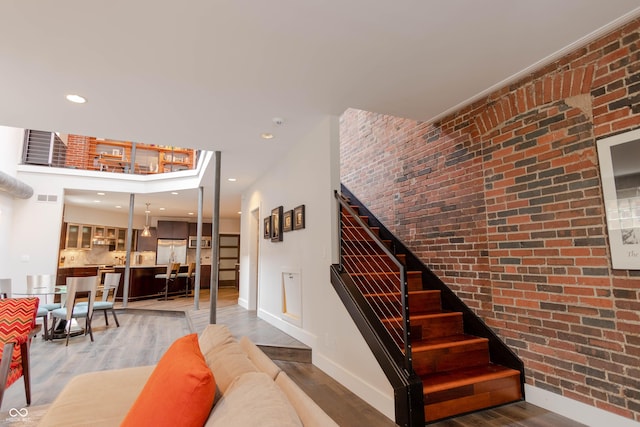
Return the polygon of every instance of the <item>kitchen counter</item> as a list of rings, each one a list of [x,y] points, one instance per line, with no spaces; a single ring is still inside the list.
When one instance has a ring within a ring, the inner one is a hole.
[[[166,273],[166,265],[134,265],[130,267],[129,284],[129,300],[139,300],[144,299],[157,298],[164,293],[165,279],[156,279],[154,275]],[[121,302],[123,298],[124,282],[124,265],[99,265],[94,265],[59,267],[58,269],[56,285],[65,285],[67,277],[84,277],[98,275],[98,270],[105,268],[113,269],[117,272],[122,273],[120,285],[116,299]],[[201,289],[209,289],[210,286],[211,264],[201,265],[200,284]],[[184,277],[170,282],[169,287],[169,295],[177,295],[184,294],[186,283]],[[186,272],[188,265],[182,265],[179,272]]]

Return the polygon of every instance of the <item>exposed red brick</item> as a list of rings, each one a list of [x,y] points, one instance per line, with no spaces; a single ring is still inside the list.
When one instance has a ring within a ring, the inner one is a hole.
[[[522,343],[512,349],[524,360],[528,383],[552,388],[565,396],[640,421],[638,398],[611,391],[624,388],[623,372],[640,372],[640,338],[630,344],[627,337],[637,337],[640,325],[640,277],[632,272],[611,269],[595,139],[640,127],[640,112],[624,105],[633,84],[628,78],[640,72],[640,40],[624,44],[622,38],[640,32],[638,19],[516,82],[454,113],[437,124],[421,123],[350,109],[341,117],[341,181],[392,231],[501,336]],[[566,365],[567,361],[604,373],[607,383]],[[566,98],[587,93],[592,104],[576,107]]]

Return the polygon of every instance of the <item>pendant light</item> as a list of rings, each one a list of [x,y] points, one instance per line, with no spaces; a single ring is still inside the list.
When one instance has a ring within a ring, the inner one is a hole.
[[[141,234],[141,237],[150,237],[151,233],[149,227],[149,214],[150,212],[149,207],[150,203],[146,203],[146,208],[145,212],[146,218],[145,225]]]

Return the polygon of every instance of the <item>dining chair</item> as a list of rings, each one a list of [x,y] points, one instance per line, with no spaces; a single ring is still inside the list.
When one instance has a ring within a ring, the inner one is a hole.
[[[108,320],[107,311],[111,311],[113,318],[118,328],[119,326],[119,322],[114,307],[115,300],[119,287],[122,273],[105,273],[101,300],[94,301],[93,312],[100,311],[104,311],[105,321],[107,326],[109,325]],[[76,305],[79,306],[87,305],[87,302],[81,302]]]
[[[29,351],[31,338],[35,329],[35,318],[39,301],[35,296],[26,298],[0,298],[0,407],[1,405],[5,390],[21,377],[24,377],[25,394],[27,404],[31,404],[30,366]]]
[[[10,298],[12,295],[12,283],[10,278],[2,278],[4,279],[0,279],[0,298]]]
[[[27,293],[33,295],[42,294],[44,297],[44,302],[41,301],[39,307],[44,308],[50,311],[61,307],[61,303],[48,303],[47,299],[49,295],[54,295],[56,282],[54,275],[48,274],[39,274],[35,275],[27,275]]]
[[[97,276],[91,276],[87,277],[67,277],[66,281],[67,289],[66,300],[63,307],[50,311],[53,319],[51,330],[51,337],[55,329],[56,319],[65,320],[66,338],[66,345],[68,346],[71,329],[72,320],[77,319],[84,318],[85,322],[84,335],[90,333],[91,342],[94,341],[91,325],[91,320],[99,277]],[[76,304],[79,297],[86,297],[87,299],[87,304],[83,305]]]
[[[185,297],[189,297],[189,290],[190,286],[193,290],[193,277],[195,273],[195,268],[196,264],[197,263],[193,262],[188,265],[188,267],[187,272],[182,272],[177,274],[178,279],[179,278],[185,278]]]
[[[61,307],[61,303],[49,303],[47,302],[49,295],[53,295],[55,291],[55,279],[53,275],[49,274],[39,274],[35,275],[27,275],[27,295],[42,295],[38,297],[41,299],[36,317],[43,319],[44,339],[49,340],[48,324],[49,312]]]
[[[0,279],[0,298],[12,298],[13,296],[12,283],[11,279]],[[48,320],[49,310],[38,305],[36,316],[36,318],[43,318],[44,339],[47,340],[49,339],[47,330],[48,324]],[[26,293],[31,293],[30,291]]]
[[[164,296],[163,300],[166,301],[168,300],[168,291],[169,283],[175,280],[177,276],[178,272],[180,268],[180,263],[170,263],[167,265],[167,269],[166,273],[156,274],[155,277],[157,279],[164,279],[165,281]]]

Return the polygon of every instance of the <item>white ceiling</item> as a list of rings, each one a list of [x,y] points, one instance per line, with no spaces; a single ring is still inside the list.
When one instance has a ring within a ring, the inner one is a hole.
[[[544,63],[573,47],[640,14],[639,0],[430,0],[381,1],[361,0],[299,1],[188,0],[177,2],[150,0],[103,1],[69,0],[49,1],[25,0],[0,2],[0,125],[46,130],[149,143],[173,145],[222,151],[222,197],[237,202],[227,213],[239,210],[239,193],[262,175],[324,115],[339,115],[349,107],[421,120],[431,120]],[[63,96],[74,92],[89,99],[85,105],[70,104]],[[261,132],[272,132],[276,137],[269,142],[260,139]],[[281,116],[286,122],[278,127],[271,119]],[[239,179],[233,186],[225,180],[230,176]]]

